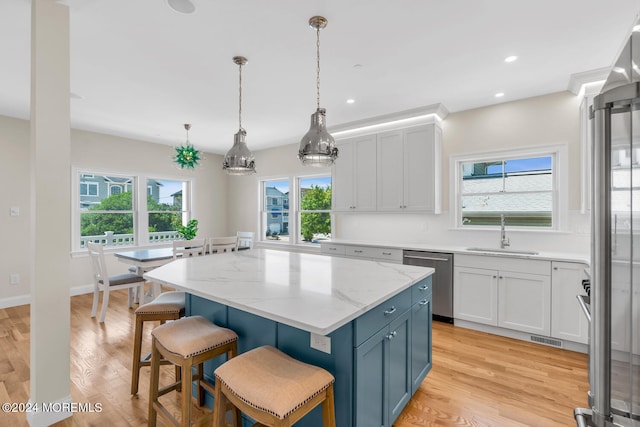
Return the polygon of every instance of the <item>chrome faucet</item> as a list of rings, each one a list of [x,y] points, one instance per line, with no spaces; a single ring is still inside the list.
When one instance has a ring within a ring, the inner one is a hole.
[[[501,235],[500,245],[502,249],[503,248],[510,246],[510,242],[509,238],[506,237],[505,228],[505,218],[504,214],[500,214]]]

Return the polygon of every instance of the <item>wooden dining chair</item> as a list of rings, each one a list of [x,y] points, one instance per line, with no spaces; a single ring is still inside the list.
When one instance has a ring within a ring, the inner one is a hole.
[[[210,238],[209,247],[209,253],[218,253],[231,252],[237,249],[238,240],[237,236],[232,236],[228,237],[214,237]]]
[[[187,257],[204,255],[206,252],[206,241],[205,237],[200,239],[184,240],[173,240],[173,258],[175,259],[179,257]]]
[[[240,248],[245,248],[252,249],[254,244],[255,234],[254,232],[238,231],[237,234],[237,243],[236,252]]]
[[[144,289],[145,279],[138,275],[129,273],[113,276],[108,275],[102,244],[97,243],[87,242],[87,247],[90,257],[94,278],[94,291],[91,317],[96,317],[99,295],[102,291],[102,305],[99,318],[99,322],[104,322],[109,299],[110,291],[122,289],[128,289],[129,294],[128,299],[129,308],[132,308],[137,290],[137,295],[142,295]]]

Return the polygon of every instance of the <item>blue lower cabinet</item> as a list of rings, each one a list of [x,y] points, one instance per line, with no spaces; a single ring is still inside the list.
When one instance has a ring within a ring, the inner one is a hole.
[[[331,346],[330,355],[310,347],[311,337],[308,332],[191,295],[186,296],[186,315],[202,315],[219,325],[233,330],[239,335],[238,350],[242,353],[262,345],[272,345],[296,359],[324,368],[333,374],[336,380],[334,385],[336,421],[339,427],[391,427],[431,368],[431,305],[430,278],[427,278],[330,334]],[[296,427],[318,427],[322,425],[321,409],[318,407],[297,423]],[[209,379],[213,379],[213,370],[227,359],[223,356],[205,364],[205,374]],[[243,427],[251,426],[253,421],[243,416]],[[206,403],[212,407],[213,397],[207,394]]]
[[[432,302],[430,294],[411,307],[411,327],[412,325],[411,334],[412,350],[411,373],[412,383],[411,392],[412,396],[417,390],[431,369],[432,363]]]
[[[411,311],[405,311],[386,327],[379,331],[355,349],[355,425],[359,427],[369,427],[373,426],[390,427],[404,408],[411,396],[411,334]]]
[[[389,338],[386,340],[389,348],[389,362],[388,369],[389,373],[388,386],[388,396],[389,418],[387,425],[390,427],[400,414],[412,396],[411,367],[411,355],[412,351],[411,332],[411,311],[408,310],[389,325]]]

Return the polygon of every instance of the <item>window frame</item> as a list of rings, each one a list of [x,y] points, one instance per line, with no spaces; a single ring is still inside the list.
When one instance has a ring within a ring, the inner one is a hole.
[[[258,223],[259,237],[257,240],[260,244],[278,246],[302,247],[320,251],[320,245],[317,243],[303,242],[301,234],[301,213],[308,212],[328,212],[331,217],[331,235],[334,235],[335,217],[333,210],[333,205],[331,210],[314,211],[300,210],[300,181],[305,179],[312,178],[328,177],[332,179],[331,172],[326,173],[291,175],[281,176],[283,175],[262,177],[257,180],[259,204],[258,215]],[[277,181],[284,181],[288,182],[289,188],[289,204],[288,209],[284,209],[284,203],[279,205],[282,211],[288,211],[288,229],[289,241],[277,241],[266,238],[266,215],[272,212],[266,210],[266,204],[265,183]],[[331,185],[333,189],[333,181]]]
[[[157,180],[178,181],[186,183],[187,196],[183,195],[183,206],[186,206],[186,211],[183,211],[183,225],[193,217],[193,191],[195,178],[191,177],[161,174],[136,172],[116,169],[105,169],[92,167],[72,166],[71,193],[71,247],[72,253],[83,253],[87,249],[81,246],[80,226],[82,210],[80,206],[80,184],[87,175],[126,177],[132,178],[131,182],[122,183],[126,192],[130,188],[132,192],[132,207],[134,235],[134,244],[130,245],[123,244],[119,245],[107,246],[106,249],[134,249],[140,247],[158,247],[170,241],[154,242],[149,242],[148,219],[149,213],[147,207],[147,183],[149,179]],[[107,198],[110,194],[110,190],[107,185]],[[99,189],[97,197],[100,197]]]
[[[458,230],[483,230],[499,228],[499,225],[462,225],[462,184],[463,180],[462,165],[466,163],[474,163],[494,161],[511,160],[521,158],[552,157],[552,227],[514,226],[509,228],[526,231],[545,232],[563,231],[567,228],[568,206],[568,146],[564,144],[557,144],[506,150],[501,150],[463,154],[450,157],[450,196],[451,228]]]

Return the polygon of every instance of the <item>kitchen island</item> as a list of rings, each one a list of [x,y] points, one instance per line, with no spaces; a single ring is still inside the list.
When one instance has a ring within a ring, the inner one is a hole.
[[[277,250],[255,249],[254,250],[177,260],[144,274],[148,280],[168,285],[187,292],[187,315],[203,315],[218,325],[230,328],[239,335],[238,350],[243,352],[262,345],[272,345],[295,358],[327,369],[335,378],[336,421],[338,426],[391,426],[394,421],[431,368],[431,276],[434,269]],[[301,426],[321,426],[321,411],[317,408],[297,424]],[[213,371],[224,359],[207,363],[206,376],[213,377]]]

